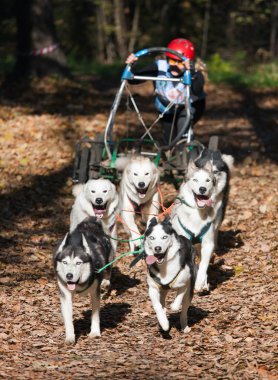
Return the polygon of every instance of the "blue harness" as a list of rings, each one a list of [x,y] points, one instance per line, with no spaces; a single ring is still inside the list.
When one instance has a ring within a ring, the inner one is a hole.
[[[201,243],[204,236],[208,231],[212,223],[213,222],[209,222],[204,226],[203,227],[199,233],[199,234],[196,235],[191,231],[184,226],[180,220],[179,216],[178,219],[178,220],[181,227],[187,235],[189,240],[193,243],[191,244]]]

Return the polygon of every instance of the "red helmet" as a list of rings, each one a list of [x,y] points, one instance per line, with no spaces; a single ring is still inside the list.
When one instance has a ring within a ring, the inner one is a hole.
[[[191,60],[193,60],[195,55],[195,48],[193,44],[188,40],[182,38],[178,38],[173,40],[169,43],[167,47],[170,49],[174,50],[181,54],[185,57]],[[178,57],[171,53],[165,52],[166,56],[174,59],[179,60],[179,58]]]

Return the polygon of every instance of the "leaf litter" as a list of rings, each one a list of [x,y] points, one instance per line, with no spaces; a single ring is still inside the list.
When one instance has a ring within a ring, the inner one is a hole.
[[[264,133],[269,132],[268,141],[277,139],[273,126],[277,121],[278,101],[265,89],[262,99],[257,91],[253,93],[256,104],[254,119],[245,113],[246,95],[238,90],[209,84],[208,111],[196,128],[196,138],[205,143],[212,134],[221,134],[220,145],[222,152],[235,155],[235,164],[227,213],[219,234],[220,245],[209,268],[209,278],[212,289],[209,295],[195,295],[189,311],[189,320],[192,330],[185,336],[179,331],[179,318],[177,313],[170,313],[171,329],[167,338],[161,333],[147,293],[145,267],[142,263],[130,271],[128,267],[131,258],[124,258],[114,266],[111,292],[101,298],[101,338],[90,340],[88,336],[90,321],[90,304],[87,298],[76,299],[73,311],[78,341],[72,348],[64,345],[64,330],[55,280],[52,267],[52,251],[68,229],[70,209],[73,201],[71,175],[75,143],[82,135],[102,132],[117,88],[117,83],[107,95],[101,97],[93,79],[86,93],[81,82],[61,81],[46,78],[38,82],[34,81],[26,92],[11,99],[3,94],[0,108],[1,178],[0,184],[1,198],[0,306],[1,310],[0,333],[0,378],[26,379],[82,379],[86,378],[105,379],[264,379],[277,378],[277,238],[277,156],[270,146],[265,145],[258,130],[256,115],[264,120]],[[165,183],[161,189],[174,197],[175,189]],[[128,250],[127,244],[120,244],[118,255]],[[268,103],[268,113],[263,113],[263,103]],[[232,105],[232,112],[224,112]]]

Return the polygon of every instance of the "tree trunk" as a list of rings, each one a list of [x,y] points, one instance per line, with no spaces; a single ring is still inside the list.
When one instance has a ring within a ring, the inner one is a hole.
[[[205,11],[204,21],[203,32],[202,44],[201,51],[201,58],[204,59],[205,59],[207,52],[208,31],[209,29],[210,10],[210,0],[207,0]]]
[[[103,19],[103,10],[101,5],[99,6],[98,4],[97,9],[97,13],[96,17],[97,21],[97,61],[101,63],[102,63],[105,61],[105,57],[104,53],[105,49],[105,38],[103,24],[104,24]]]
[[[126,28],[124,10],[123,4],[122,0],[114,0],[114,10],[115,20],[116,36],[118,48],[119,55],[122,60],[123,60],[127,57],[127,53],[126,32]]]
[[[140,12],[140,2],[137,1],[135,5],[134,15],[133,18],[131,32],[128,48],[129,53],[133,52],[136,41],[138,31]]]
[[[273,7],[271,17],[271,23],[270,42],[270,51],[272,59],[274,59],[276,58],[278,54],[277,43],[277,37],[278,17],[278,3],[276,0],[273,5]]]
[[[16,0],[17,41],[17,54],[16,63],[14,69],[14,74],[18,77],[25,77],[30,75],[43,76],[53,73],[58,73],[64,75],[68,74],[65,56],[58,44],[55,28],[51,0]]]

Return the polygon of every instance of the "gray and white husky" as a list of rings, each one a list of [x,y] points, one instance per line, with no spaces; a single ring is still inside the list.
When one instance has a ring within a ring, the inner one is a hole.
[[[195,285],[195,291],[209,290],[209,286],[207,280],[207,271],[211,257],[217,243],[218,230],[223,219],[228,199],[228,194],[230,171],[233,164],[233,157],[219,154],[216,158],[212,153],[205,150],[195,162],[191,161],[189,163],[186,176],[180,188],[179,195],[175,201],[171,214],[173,226],[177,233],[186,237],[194,243],[201,243],[201,257]]]
[[[144,246],[145,254],[145,259],[148,267],[147,272],[147,280],[149,288],[149,295],[159,323],[164,332],[169,330],[169,323],[166,312],[165,303],[165,298],[170,289],[176,290],[177,294],[175,299],[171,306],[171,310],[178,312],[181,306],[180,320],[181,330],[185,333],[189,331],[187,314],[193,295],[195,276],[194,250],[190,241],[184,237],[177,234],[172,227],[168,217],[162,223],[158,223],[155,217],[150,222],[145,234]]]
[[[92,337],[100,336],[100,320],[99,316],[100,304],[100,285],[103,278],[103,274],[96,271],[108,263],[109,255],[111,248],[111,243],[104,233],[101,224],[97,221],[95,217],[89,217],[79,224],[76,229],[65,237],[54,254],[53,259],[60,294],[61,308],[65,326],[66,338],[66,343],[75,343],[75,336],[73,322],[73,297],[75,294],[90,293],[92,302],[91,330],[89,336]]]

